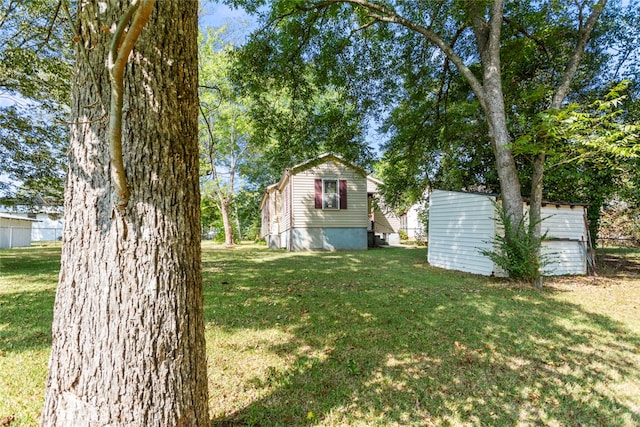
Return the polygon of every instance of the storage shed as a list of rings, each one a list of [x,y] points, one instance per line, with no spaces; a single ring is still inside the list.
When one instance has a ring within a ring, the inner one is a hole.
[[[505,276],[503,272],[487,257],[482,255],[481,251],[494,249],[495,235],[500,232],[501,225],[498,220],[495,207],[496,195],[434,190],[429,197],[429,228],[428,261],[432,266],[484,275]],[[545,202],[542,209],[542,231],[548,233],[542,245],[542,252],[547,261],[543,275],[587,274],[587,246],[588,234],[586,222],[586,206],[582,204]]]
[[[0,248],[6,248],[30,246],[31,242],[32,224],[38,220],[34,219],[5,214],[0,214]]]

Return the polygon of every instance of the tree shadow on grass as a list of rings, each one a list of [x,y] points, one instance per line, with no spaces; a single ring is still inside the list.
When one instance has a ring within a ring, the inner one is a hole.
[[[598,257],[598,270],[606,275],[610,277],[640,276],[640,249],[622,248],[610,248],[599,250]]]
[[[55,295],[55,290],[33,292],[29,291],[5,294],[0,294],[0,352],[10,352],[49,348],[51,344],[51,332],[52,314]]]
[[[250,354],[265,358],[248,365],[235,390],[226,389],[227,397],[218,395],[217,388],[227,388],[224,375],[210,384],[212,399],[229,400],[214,411],[213,426],[244,425],[364,424],[369,425],[512,425],[516,424],[635,425],[640,423],[637,392],[640,385],[639,337],[607,317],[583,311],[579,306],[554,300],[552,290],[541,292],[468,275],[447,272],[423,266],[421,251],[396,249],[383,252],[294,254],[274,253],[247,253],[242,259],[219,256],[205,264],[205,317],[210,331],[229,337],[251,331],[254,342],[237,341],[228,357],[241,359]],[[232,360],[225,367],[236,371],[243,369]],[[282,333],[278,340],[265,337],[275,331]]]

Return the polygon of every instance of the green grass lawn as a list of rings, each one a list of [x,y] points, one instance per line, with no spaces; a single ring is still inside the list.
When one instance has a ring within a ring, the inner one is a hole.
[[[255,425],[387,426],[428,425],[602,425],[631,426],[640,424],[640,276],[640,251],[609,250],[601,255],[620,262],[603,267],[604,277],[565,278],[550,281],[543,292],[503,281],[434,269],[424,263],[426,249],[379,249],[361,252],[291,253],[251,245],[228,250],[204,244],[203,261],[210,406],[214,426]],[[50,341],[50,325],[60,250],[56,245],[0,251],[0,420],[15,413],[13,426],[37,424],[42,403]]]

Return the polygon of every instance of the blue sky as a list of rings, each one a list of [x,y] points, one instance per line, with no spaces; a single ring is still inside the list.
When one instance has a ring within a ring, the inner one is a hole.
[[[235,9],[223,4],[215,2],[205,2],[202,6],[201,14],[199,21],[201,28],[208,26],[214,28],[227,25],[227,34],[231,36],[232,41],[239,45],[243,44],[249,34],[257,25],[255,18],[251,17],[243,9]]]

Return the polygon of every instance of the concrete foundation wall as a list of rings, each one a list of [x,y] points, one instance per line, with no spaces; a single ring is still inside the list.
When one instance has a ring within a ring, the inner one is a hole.
[[[366,228],[294,228],[292,233],[291,250],[363,250],[367,249],[367,232]]]

